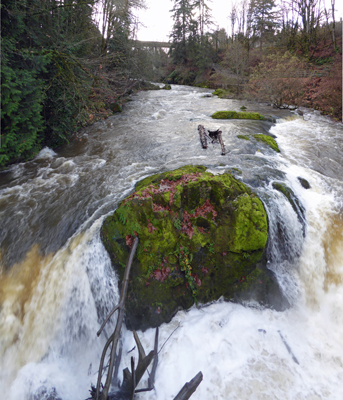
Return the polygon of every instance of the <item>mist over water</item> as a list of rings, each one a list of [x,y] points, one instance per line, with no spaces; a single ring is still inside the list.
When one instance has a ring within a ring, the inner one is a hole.
[[[0,277],[0,385],[2,396],[10,400],[43,399],[82,400],[88,397],[91,383],[95,385],[102,348],[115,323],[114,316],[99,339],[96,334],[105,317],[119,299],[117,280],[108,256],[101,242],[99,232],[104,217],[115,210],[119,202],[133,190],[135,183],[144,177],[188,164],[205,164],[213,174],[229,171],[255,190],[265,204],[269,221],[268,266],[275,274],[291,306],[285,313],[264,308],[256,304],[235,304],[222,301],[178,313],[172,321],[160,327],[160,350],[155,390],[137,395],[138,400],[173,399],[185,382],[201,370],[205,377],[191,399],[342,399],[343,393],[343,126],[306,109],[302,118],[288,112],[246,102],[204,97],[209,90],[174,86],[171,91],[142,92],[134,95],[123,112],[82,131],[80,139],[56,151],[44,148],[34,160],[13,166],[0,174],[0,254],[2,271]],[[218,110],[237,110],[244,104],[250,110],[277,118],[277,123],[238,120],[228,121],[212,120],[209,115]],[[222,128],[227,154],[221,157],[220,145],[210,145],[206,151],[201,148],[197,128],[199,123],[210,129]],[[285,197],[271,186],[274,181],[282,182],[291,188],[304,208],[306,222],[301,220]],[[276,136],[281,153],[277,153],[252,139],[246,142],[236,136],[268,132]],[[135,345],[132,333],[124,328],[121,370],[130,365],[130,358],[135,352],[128,353]],[[153,348],[155,330],[138,333],[147,352]],[[312,187],[306,191],[301,185],[297,177],[305,178]],[[147,376],[140,383],[147,386]],[[288,352],[282,337],[293,353]]]

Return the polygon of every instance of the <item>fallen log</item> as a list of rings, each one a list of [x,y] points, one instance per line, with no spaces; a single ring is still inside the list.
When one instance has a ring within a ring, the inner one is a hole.
[[[292,350],[283,336],[280,330],[278,330],[278,332],[287,350],[291,356],[294,362],[298,364],[299,366],[299,362],[293,353]]]
[[[201,125],[199,125],[198,128],[200,139],[201,144],[203,149],[207,149],[207,141],[205,128]]]

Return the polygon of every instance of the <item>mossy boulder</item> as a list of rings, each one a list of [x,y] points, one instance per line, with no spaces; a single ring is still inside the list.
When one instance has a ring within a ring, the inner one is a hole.
[[[227,111],[218,111],[210,116],[214,119],[240,119],[261,120],[265,120],[264,116],[258,113],[254,112],[247,112]]]
[[[212,95],[215,95],[219,97],[220,98],[228,98],[232,97],[232,93],[230,89],[223,89],[219,88],[212,92]]]
[[[269,146],[275,151],[279,153],[280,151],[275,139],[270,136],[263,134],[255,134],[254,137],[257,141],[263,142],[267,144]]]
[[[271,297],[280,297],[278,286],[264,267],[264,252],[268,237],[267,215],[262,202],[248,187],[228,173],[213,175],[202,166],[186,166],[176,170],[154,175],[141,181],[136,185],[135,192],[121,202],[114,214],[105,220],[101,229],[101,237],[121,281],[128,256],[135,235],[139,235],[139,245],[132,266],[131,275],[126,303],[126,323],[129,329],[144,329],[157,326],[164,322],[169,322],[179,309],[188,309],[196,302],[205,303],[216,300],[222,296],[227,300],[246,299],[253,293],[253,299],[268,305],[273,301]]]

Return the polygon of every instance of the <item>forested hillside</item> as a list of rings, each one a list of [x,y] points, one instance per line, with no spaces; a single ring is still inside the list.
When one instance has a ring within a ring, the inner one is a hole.
[[[220,94],[227,97],[242,96],[272,103],[278,108],[289,104],[313,107],[342,120],[342,24],[335,22],[335,0],[331,1],[332,7],[326,10],[319,0],[283,0],[276,5],[275,0],[243,0],[227,4],[231,26],[231,33],[219,28],[211,15],[210,0],[174,0],[171,4],[172,31],[170,36],[171,48],[169,54],[142,47],[135,41],[138,23],[135,12],[144,6],[144,0],[8,0],[1,3],[1,130],[0,167],[31,158],[44,146],[55,147],[67,142],[79,128],[121,110],[122,98],[134,88],[138,88],[145,79],[225,89]]]
[[[287,107],[287,105],[313,107],[342,121],[342,23],[335,20],[335,0],[331,0],[331,7],[325,8],[320,0],[283,0],[279,2],[272,0],[244,0],[232,2],[228,12],[230,20],[231,32],[215,29],[216,24],[211,15],[210,0],[175,0],[172,15],[174,22],[172,33],[171,63],[165,75],[169,83],[178,83],[226,89],[218,92],[221,96],[232,97],[245,97],[271,103],[276,107]]]

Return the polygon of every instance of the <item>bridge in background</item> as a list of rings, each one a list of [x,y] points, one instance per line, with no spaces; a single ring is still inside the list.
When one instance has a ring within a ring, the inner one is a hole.
[[[167,42],[149,41],[142,41],[136,40],[132,42],[137,44],[141,47],[149,48],[154,50],[155,51],[158,49],[168,49],[171,47],[171,43]]]

